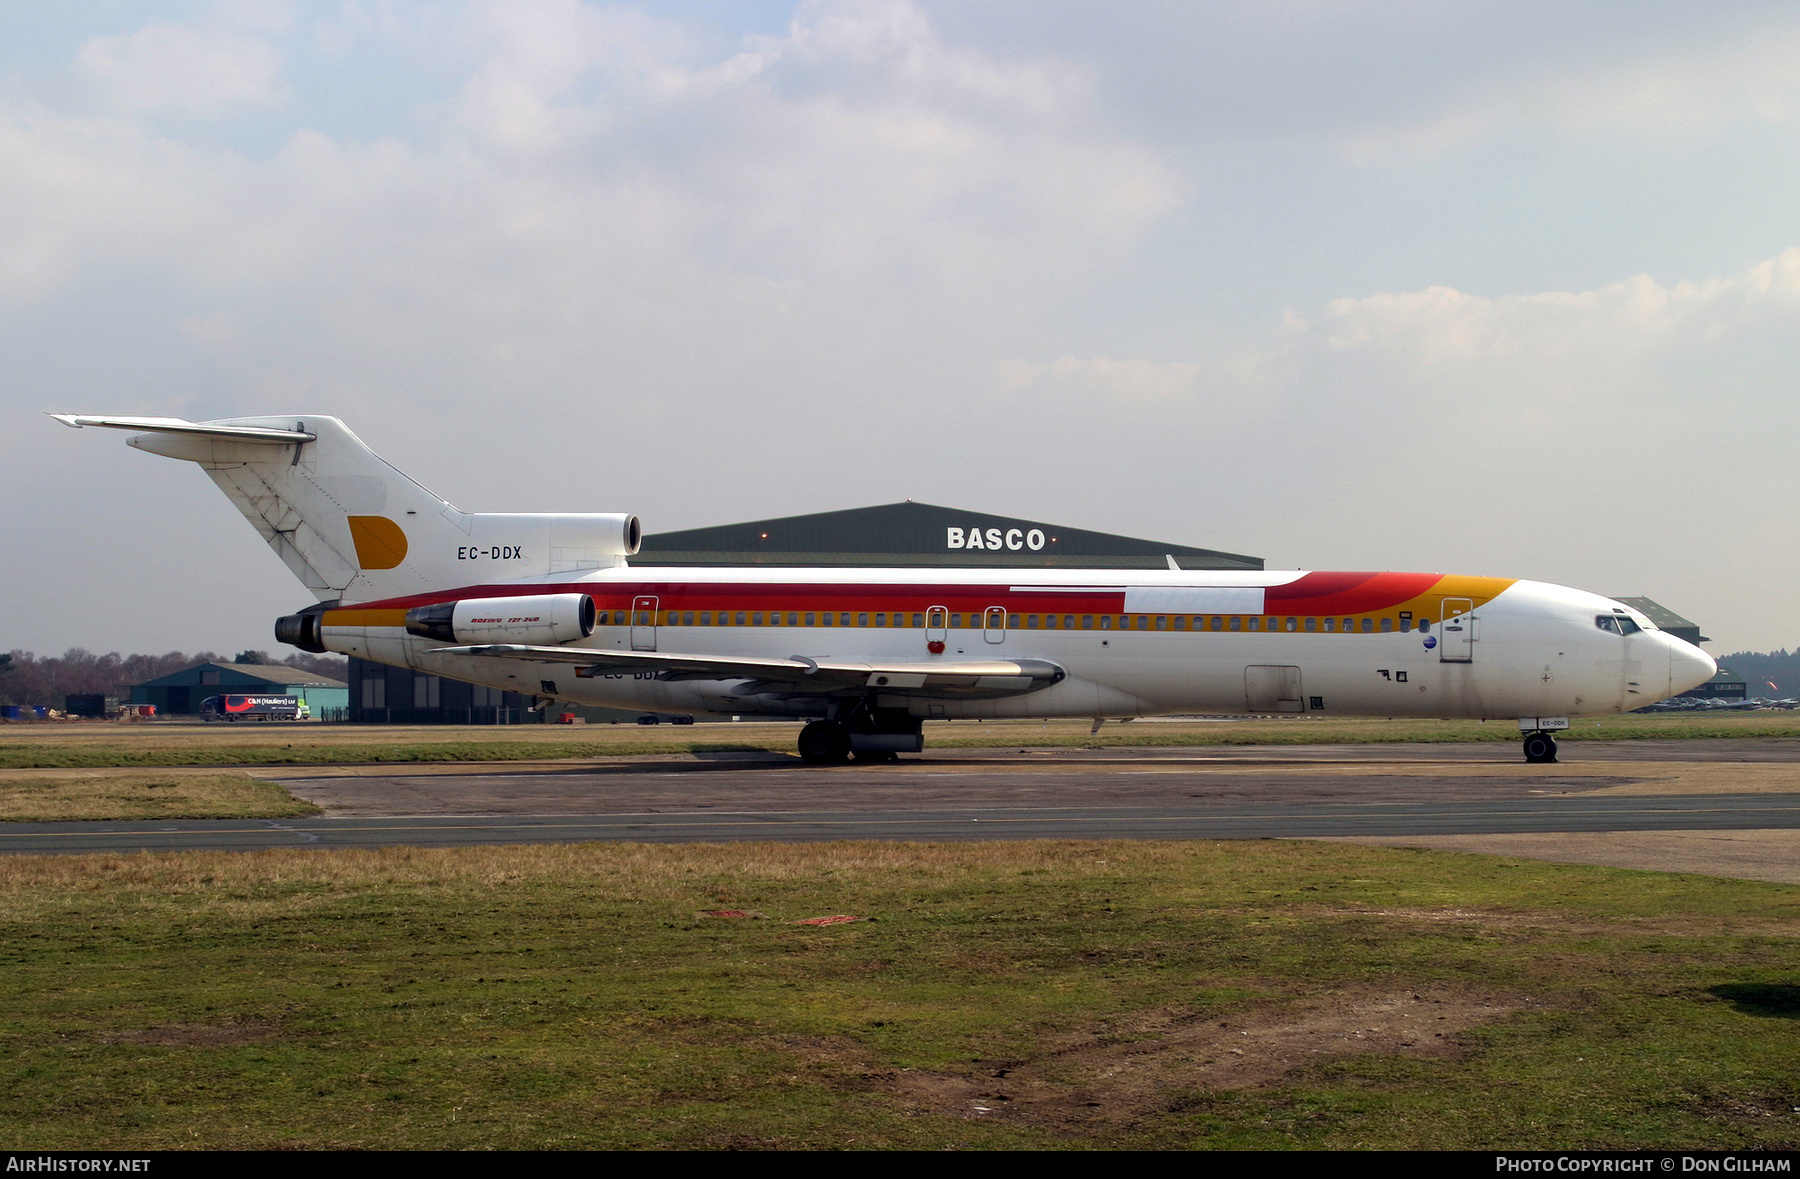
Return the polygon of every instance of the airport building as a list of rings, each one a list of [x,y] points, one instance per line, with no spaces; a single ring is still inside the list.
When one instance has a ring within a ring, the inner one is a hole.
[[[191,715],[199,712],[202,701],[209,697],[226,694],[293,695],[305,703],[313,717],[338,719],[350,702],[350,686],[344,682],[283,665],[205,663],[130,687],[130,703],[134,706],[152,705],[160,715]]]
[[[1167,569],[1172,561],[1182,569],[1262,570],[1262,558],[909,501],[899,503],[646,535],[631,566],[843,566],[1136,568]],[[361,722],[478,724],[539,723],[571,711],[589,721],[634,720],[638,714],[561,705],[537,714],[529,710],[531,698],[354,658],[350,659],[348,719]]]

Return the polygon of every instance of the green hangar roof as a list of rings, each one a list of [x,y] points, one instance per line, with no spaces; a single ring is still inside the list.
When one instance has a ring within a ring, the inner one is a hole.
[[[1182,569],[1263,570],[1262,558],[1067,527],[1041,522],[909,501],[905,502],[648,535],[630,564],[644,566],[765,565],[814,566],[948,566],[1134,568],[1167,568],[1171,556]]]

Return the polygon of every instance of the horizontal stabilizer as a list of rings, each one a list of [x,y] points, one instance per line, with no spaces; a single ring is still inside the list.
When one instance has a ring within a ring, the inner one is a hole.
[[[288,430],[270,427],[197,423],[175,418],[48,414],[53,418],[73,428],[91,426],[148,432],[199,436],[226,439],[241,442],[290,445],[315,441],[316,434],[300,430]]]
[[[873,690],[899,695],[946,698],[990,697],[1022,694],[1046,688],[1066,678],[1065,670],[1053,662],[1038,659],[872,663],[816,659],[804,656],[771,658],[497,644],[441,648],[421,653],[424,658],[463,657],[496,658],[577,666],[582,677],[633,672],[655,672],[663,680],[699,680],[752,679],[788,695],[822,695]]]

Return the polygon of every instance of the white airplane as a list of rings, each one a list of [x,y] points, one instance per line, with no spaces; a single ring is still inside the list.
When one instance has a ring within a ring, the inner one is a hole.
[[[539,698],[659,712],[805,718],[798,752],[814,763],[922,750],[922,721],[941,718],[1118,718],[1191,713],[1313,713],[1331,716],[1517,718],[1528,762],[1555,761],[1555,734],[1573,716],[1623,713],[1707,682],[1717,667],[1704,651],[1658,630],[1644,614],[1598,594],[1522,579],[1393,572],[1208,571],[967,568],[661,568],[627,565],[641,538],[637,517],[623,514],[465,514],[385,463],[336,418],[299,415],[215,420],[52,415],[67,425],[131,429],[136,449],[198,463],[320,601],[275,623],[278,640],[311,652],[332,651]]]

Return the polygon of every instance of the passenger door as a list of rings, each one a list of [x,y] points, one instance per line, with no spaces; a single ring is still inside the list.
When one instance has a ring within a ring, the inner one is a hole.
[[[631,625],[631,649],[637,651],[648,651],[653,652],[657,650],[657,617],[660,599],[656,596],[638,596],[633,598]]]
[[[1473,600],[1465,598],[1445,598],[1442,603],[1438,649],[1441,662],[1472,662],[1475,620],[1473,613]]]

